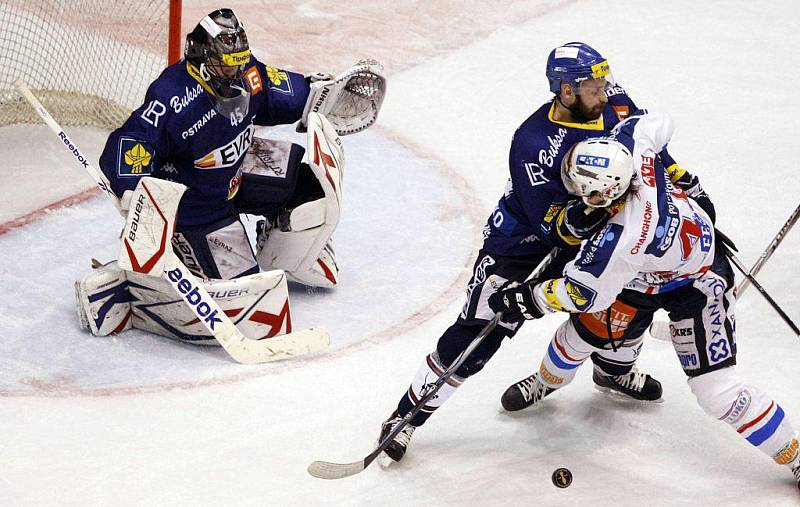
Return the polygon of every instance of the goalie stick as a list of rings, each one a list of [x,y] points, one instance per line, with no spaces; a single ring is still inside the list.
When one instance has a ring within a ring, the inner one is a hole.
[[[321,461],[314,461],[309,465],[307,470],[309,474],[315,477],[328,480],[345,478],[359,473],[372,463],[387,447],[392,440],[408,425],[415,415],[420,412],[427,402],[434,397],[441,387],[455,372],[468,357],[495,328],[502,316],[501,312],[497,313],[484,327],[476,337],[468,346],[442,374],[434,383],[432,388],[423,396],[376,448],[371,453],[360,460],[350,463],[344,464]],[[536,280],[550,264],[560,249],[554,248],[541,262],[530,276],[528,280]]]
[[[166,248],[166,257],[159,274],[169,282],[191,310],[231,357],[238,362],[245,364],[258,364],[300,355],[325,349],[329,346],[330,340],[327,330],[322,327],[299,331],[262,340],[252,340],[244,336],[210,296],[205,288],[171,250]],[[101,171],[93,166],[21,79],[14,83],[17,89],[71,153],[78,164],[85,168],[100,189],[114,204],[117,209],[121,209],[120,199],[113,193],[109,181]],[[187,284],[192,287],[192,291],[186,290]]]
[[[800,205],[793,212],[757,260],[745,275],[745,279],[740,282],[736,291],[738,298],[749,285],[750,280],[747,276],[748,273],[753,276],[757,275],[778,247],[800,217]],[[649,331],[651,336],[657,339],[667,341],[671,341],[671,333],[669,327],[669,322],[658,320],[650,324]]]

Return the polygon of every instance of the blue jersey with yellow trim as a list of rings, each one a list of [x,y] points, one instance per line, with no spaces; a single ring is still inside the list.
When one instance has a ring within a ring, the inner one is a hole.
[[[569,246],[556,232],[553,226],[555,217],[567,202],[569,196],[561,180],[560,171],[561,161],[571,146],[583,139],[605,135],[616,125],[637,109],[634,103],[622,87],[617,85],[608,90],[608,102],[600,118],[591,122],[579,124],[556,122],[552,117],[554,101],[545,104],[535,112],[518,128],[513,137],[509,157],[510,176],[503,196],[490,216],[484,231],[484,249],[498,255],[513,256],[545,254],[554,246]]]
[[[115,193],[120,197],[127,190],[132,190],[142,176],[152,176],[181,183],[189,187],[181,200],[177,224],[190,226],[209,224],[230,215],[234,210],[231,202],[241,182],[241,164],[253,138],[255,125],[269,126],[292,123],[300,119],[309,93],[309,85],[303,75],[266,66],[253,57],[244,72],[244,80],[251,95],[247,115],[225,117],[217,112],[208,90],[195,67],[184,60],[168,67],[149,87],[143,105],[134,111],[125,123],[110,135],[100,159],[100,167],[108,178]]]

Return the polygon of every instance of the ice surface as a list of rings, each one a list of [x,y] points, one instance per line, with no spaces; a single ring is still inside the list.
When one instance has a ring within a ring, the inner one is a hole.
[[[654,406],[624,403],[592,390],[589,367],[584,367],[572,385],[548,398],[540,409],[510,415],[499,412],[499,398],[505,387],[535,369],[559,317],[528,324],[416,434],[402,466],[384,471],[375,464],[356,477],[330,482],[312,478],[304,471],[312,460],[351,462],[370,452],[382,421],[391,412],[422,359],[460,309],[466,268],[480,239],[480,226],[505,186],[507,148],[514,128],[547,97],[543,68],[548,50],[570,40],[586,40],[608,55],[615,76],[642,106],[669,112],[678,125],[670,152],[701,176],[717,206],[720,227],[738,242],[744,262],[752,263],[798,203],[796,158],[800,105],[790,85],[800,78],[797,3],[786,0],[765,5],[748,2],[597,2],[585,1],[547,2],[548,10],[504,27],[401,72],[392,72],[379,128],[345,139],[348,154],[347,196],[337,248],[343,264],[342,287],[332,294],[294,292],[300,326],[315,324],[311,309],[334,331],[335,347],[328,355],[252,368],[230,364],[224,356],[131,332],[114,339],[91,338],[76,331],[70,287],[90,256],[113,257],[118,219],[108,205],[97,199],[0,236],[0,325],[2,358],[0,424],[3,440],[0,504],[146,505],[797,505],[799,496],[789,474],[697,408],[670,343],[648,340],[639,366],[664,382],[665,403]],[[737,307],[740,376],[774,395],[795,424],[800,424],[800,397],[796,365],[800,343],[752,288]],[[762,271],[760,280],[793,318],[800,319],[797,277],[800,260],[800,232],[794,230]],[[549,475],[559,466],[570,468],[576,478],[569,489],[553,488]],[[374,35],[402,43],[415,26],[399,25]],[[262,8],[238,9],[245,20]],[[31,148],[8,145],[3,137],[2,152]],[[43,384],[21,384],[22,378],[43,379]],[[70,395],[69,390],[83,387],[86,395]],[[330,12],[314,1],[312,12]]]

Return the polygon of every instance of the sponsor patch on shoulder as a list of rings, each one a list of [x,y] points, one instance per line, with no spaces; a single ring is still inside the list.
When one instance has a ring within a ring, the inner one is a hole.
[[[293,95],[293,92],[290,80],[286,72],[285,72],[273,67],[267,67],[268,83],[269,88],[284,94]]]
[[[617,245],[622,235],[623,229],[622,225],[614,223],[608,223],[605,228],[596,234],[582,246],[576,265],[583,271],[587,272],[598,278],[606,268]]]
[[[119,142],[118,155],[117,173],[119,177],[137,177],[152,174],[152,164],[153,150],[149,143],[135,139],[126,137],[121,137]]]
[[[257,67],[253,66],[245,72],[244,76],[250,90],[251,95],[256,95],[262,91],[263,87],[262,79]]]
[[[614,105],[612,107],[616,114],[618,120],[621,121],[625,119],[630,115],[629,106],[625,105]]]

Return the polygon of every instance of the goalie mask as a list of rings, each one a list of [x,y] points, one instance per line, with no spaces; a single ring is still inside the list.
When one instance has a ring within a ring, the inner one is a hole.
[[[610,138],[594,138],[579,142],[572,148],[562,160],[561,175],[568,192],[582,197],[584,203],[593,208],[609,207],[614,201],[625,194],[629,187],[634,175],[633,164],[633,158],[629,150],[622,143]]]
[[[243,83],[243,74],[245,67],[250,61],[250,51],[247,37],[244,29],[231,9],[226,8],[217,10],[205,16],[187,37],[184,57],[195,69],[194,77],[201,79],[215,104],[215,108],[220,114],[240,121],[248,113],[250,94]]]

